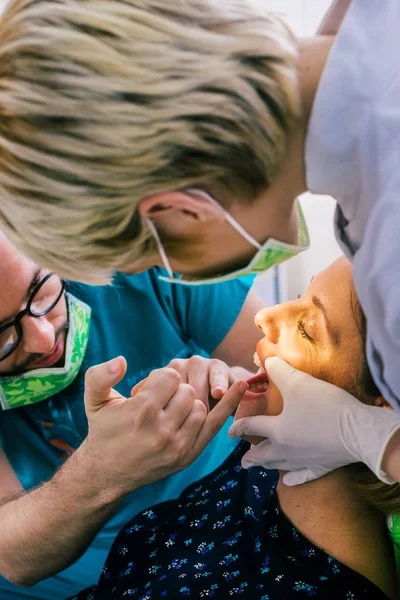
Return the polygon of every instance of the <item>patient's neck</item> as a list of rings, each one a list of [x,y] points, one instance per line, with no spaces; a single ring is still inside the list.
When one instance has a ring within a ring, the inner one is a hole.
[[[318,536],[319,528],[323,529],[326,535],[333,533],[335,541],[339,531],[341,536],[354,530],[358,523],[364,523],[366,515],[371,515],[371,509],[358,498],[353,484],[349,477],[346,469],[339,469],[322,478],[299,486],[289,487],[283,483],[283,472],[281,474],[277,490],[280,504],[282,509],[287,516],[302,531],[305,536],[314,541],[313,536]]]
[[[306,483],[302,485],[289,487],[283,483],[283,477],[286,472],[280,472],[280,477],[278,487],[278,495],[283,510],[285,510],[284,506],[291,511],[296,507],[296,512],[304,511],[305,518],[317,514],[321,511],[325,514],[327,510],[333,509],[336,511],[339,506],[351,511],[356,505],[358,515],[361,508],[363,512],[370,511],[369,507],[358,498],[352,481],[348,475],[348,471],[345,467],[334,471],[319,479]]]

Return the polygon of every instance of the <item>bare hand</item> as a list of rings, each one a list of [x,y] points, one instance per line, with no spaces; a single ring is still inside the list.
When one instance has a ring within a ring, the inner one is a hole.
[[[122,379],[126,371],[126,361],[120,357],[109,362],[90,368],[86,375],[85,405],[89,424],[89,432],[86,445],[99,468],[96,476],[104,478],[104,486],[113,489],[118,496],[168,476],[190,465],[222,427],[228,418],[237,407],[248,385],[241,381],[233,385],[216,407],[208,414],[203,402],[197,398],[193,386],[181,382],[181,377],[174,369],[168,368],[153,371],[146,380],[134,388],[134,397],[125,398],[112,388]]]
[[[215,406],[215,401],[219,401],[233,384],[240,379],[247,379],[252,374],[239,367],[232,368],[222,361],[218,359],[209,359],[196,355],[188,359],[174,359],[168,366],[176,371],[180,374],[182,383],[187,383],[193,387],[196,393],[196,397],[202,401],[209,410]]]

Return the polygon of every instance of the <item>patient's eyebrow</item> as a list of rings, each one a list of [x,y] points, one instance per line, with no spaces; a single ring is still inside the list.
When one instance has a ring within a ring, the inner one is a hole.
[[[314,304],[322,313],[325,321],[326,327],[334,345],[338,346],[340,342],[340,335],[338,330],[334,327],[332,325],[329,320],[325,306],[319,298],[313,295],[312,300]]]
[[[31,293],[38,283],[39,283],[40,279],[40,274],[42,270],[41,268],[37,268],[34,273],[30,283],[26,291],[22,300],[23,302],[27,301]],[[6,317],[0,320],[0,327],[1,327],[13,321],[14,315],[11,316],[7,317]]]

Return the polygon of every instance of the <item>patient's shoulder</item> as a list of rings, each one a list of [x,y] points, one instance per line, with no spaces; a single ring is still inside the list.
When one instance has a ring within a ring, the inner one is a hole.
[[[337,471],[322,479],[290,489],[280,481],[277,488],[280,505],[285,515],[301,533],[315,545],[334,558],[370,580],[394,600],[397,596],[393,545],[387,533],[384,518],[361,503],[343,471]]]

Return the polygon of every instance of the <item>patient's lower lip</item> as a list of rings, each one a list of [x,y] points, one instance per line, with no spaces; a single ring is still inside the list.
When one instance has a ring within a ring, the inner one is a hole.
[[[247,390],[242,399],[242,401],[245,400],[251,400],[258,399],[263,396],[264,396],[265,392],[266,391],[257,393]]]

